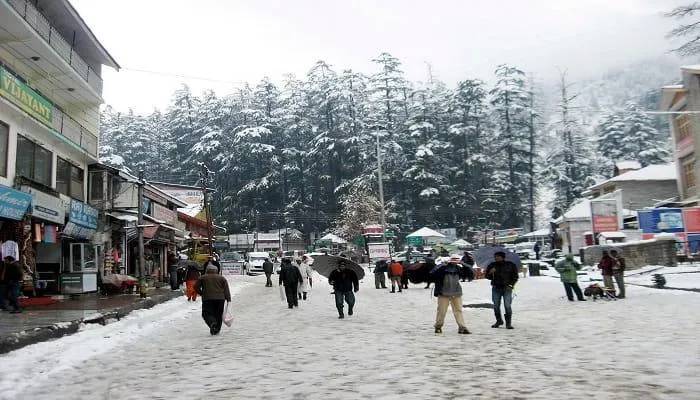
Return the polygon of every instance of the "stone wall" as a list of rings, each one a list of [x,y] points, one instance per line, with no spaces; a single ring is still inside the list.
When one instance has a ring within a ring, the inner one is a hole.
[[[677,266],[677,253],[675,238],[671,237],[660,237],[649,240],[646,240],[628,243],[620,243],[613,245],[589,246],[580,249],[581,258],[584,265],[597,265],[601,258],[603,250],[608,250],[612,247],[619,249],[626,262],[626,266],[627,270],[637,269],[647,265],[658,265],[670,267]]]

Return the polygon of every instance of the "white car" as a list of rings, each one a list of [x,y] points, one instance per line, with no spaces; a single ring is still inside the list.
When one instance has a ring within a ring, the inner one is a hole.
[[[263,267],[263,263],[271,256],[266,252],[251,252],[247,254],[246,269],[248,275],[256,275],[264,273]]]

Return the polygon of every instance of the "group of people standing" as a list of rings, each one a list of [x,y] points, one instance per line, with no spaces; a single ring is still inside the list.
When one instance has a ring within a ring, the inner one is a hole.
[[[624,258],[614,249],[609,251],[603,251],[601,259],[598,265],[603,278],[604,289],[612,294],[616,293],[613,278],[617,285],[617,293],[615,297],[623,300],[626,296],[624,278],[624,272],[626,268],[626,263]],[[565,259],[555,264],[555,269],[560,275],[560,279],[564,286],[567,297],[569,301],[574,301],[574,293],[579,301],[586,301],[581,288],[578,283],[578,271],[582,268],[581,264],[575,261],[572,254],[568,254]]]

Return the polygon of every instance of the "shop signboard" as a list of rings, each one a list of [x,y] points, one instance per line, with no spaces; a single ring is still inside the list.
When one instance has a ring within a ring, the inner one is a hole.
[[[620,230],[620,216],[617,198],[611,198],[607,199],[591,200],[590,204],[592,219],[592,229],[594,233],[609,232],[614,232]]]
[[[0,217],[15,220],[21,220],[24,216],[32,200],[31,195],[2,185],[0,185]]]
[[[53,113],[54,107],[52,103],[37,93],[32,89],[19,80],[5,69],[0,66],[0,95],[48,127],[52,127]]]
[[[153,218],[164,222],[172,226],[177,220],[177,212],[169,209],[166,207],[156,203],[151,204]]]
[[[388,243],[368,243],[367,248],[368,246],[368,255],[370,260],[386,259],[390,259],[390,249]]]
[[[95,208],[83,202],[71,199],[69,213],[69,222],[71,222],[82,227],[94,230],[97,229],[97,223],[99,211]]]
[[[406,238],[406,244],[413,245],[422,245],[423,243],[423,237],[409,236],[407,237]]]
[[[685,213],[679,208],[656,208],[658,209],[640,210],[638,212],[639,229],[644,233],[661,233],[663,232],[676,233],[685,231],[683,220],[684,220],[684,213],[687,218],[690,215]]]
[[[693,207],[691,208],[686,208],[682,209],[683,215],[683,219],[684,227],[687,232],[700,232],[700,207]]]
[[[48,194],[27,186],[24,186],[20,189],[24,192],[29,193],[32,197],[31,215],[36,218],[40,219],[60,225],[65,224],[65,211],[64,206],[60,198],[48,195]]]

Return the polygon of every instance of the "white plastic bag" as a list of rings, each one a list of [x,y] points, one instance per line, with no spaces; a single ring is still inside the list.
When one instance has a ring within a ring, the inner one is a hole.
[[[279,285],[280,297],[282,301],[285,301],[286,299],[285,291],[283,285]]]
[[[223,322],[226,326],[231,327],[233,322],[233,317],[231,313],[228,311],[230,302],[226,302],[226,305],[223,312]]]

